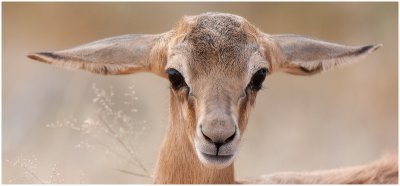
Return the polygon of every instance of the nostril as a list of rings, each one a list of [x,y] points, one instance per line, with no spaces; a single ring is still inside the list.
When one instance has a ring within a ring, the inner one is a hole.
[[[208,141],[212,143],[213,143],[213,140],[203,133],[202,129],[201,132],[204,138]]]
[[[236,134],[237,131],[235,129],[235,132],[230,136],[223,141],[215,142],[218,140],[214,140],[205,134],[202,129],[202,126],[200,126],[200,131],[206,141],[213,143],[218,147],[216,148],[218,148],[224,144],[231,142],[235,138]]]
[[[234,139],[236,135],[236,129],[235,132],[229,137],[224,141],[224,143],[228,143]]]

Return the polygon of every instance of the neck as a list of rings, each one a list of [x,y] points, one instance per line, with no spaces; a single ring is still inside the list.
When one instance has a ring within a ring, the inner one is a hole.
[[[167,130],[161,149],[155,172],[155,183],[166,184],[223,184],[234,183],[234,168],[233,164],[227,167],[222,169],[206,167],[198,159],[194,148],[185,130],[190,124],[183,122],[185,121],[182,117],[181,111],[177,105],[177,101],[171,94],[170,103],[169,123]]]

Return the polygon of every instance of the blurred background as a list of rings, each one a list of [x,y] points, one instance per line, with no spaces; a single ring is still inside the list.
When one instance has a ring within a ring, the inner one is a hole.
[[[29,52],[60,50],[106,37],[132,33],[144,33],[153,34],[167,31],[184,15],[193,15],[210,11],[233,13],[244,17],[265,32],[270,34],[295,33],[348,45],[361,45],[382,43],[383,47],[360,62],[340,69],[309,77],[293,76],[281,72],[268,77],[264,84],[266,88],[260,92],[235,164],[237,178],[243,178],[281,171],[305,171],[363,164],[375,160],[388,150],[397,152],[398,132],[398,42],[398,4],[394,3],[2,3],[3,28],[2,59],[3,103],[2,140],[2,170],[3,183],[32,183],[45,182],[78,183],[151,183],[150,179],[115,170],[124,165],[116,158],[111,158],[100,146],[90,150],[75,147],[89,136],[67,128],[45,127],[50,124],[70,120],[80,125],[96,115],[98,106],[92,102],[97,95],[92,87],[94,83],[98,89],[108,90],[113,86],[115,109],[129,112],[130,106],[123,103],[130,86],[134,84],[137,98],[134,106],[138,111],[130,115],[134,121],[146,121],[142,135],[137,140],[137,155],[149,170],[153,170],[166,125],[168,105],[168,81],[147,73],[106,77],[78,71],[70,71],[30,60],[25,57]]]

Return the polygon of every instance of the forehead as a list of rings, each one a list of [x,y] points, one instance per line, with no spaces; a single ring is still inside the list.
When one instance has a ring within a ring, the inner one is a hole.
[[[232,73],[238,75],[242,74],[248,70],[249,66],[249,62],[252,56],[259,54],[259,47],[255,38],[255,32],[247,22],[247,21],[240,17],[227,14],[205,14],[207,15],[193,17],[189,17],[181,21],[181,26],[188,28],[180,43],[180,47],[175,48],[175,50],[184,50],[185,60],[185,65],[192,75],[196,75],[215,72],[227,74]]]

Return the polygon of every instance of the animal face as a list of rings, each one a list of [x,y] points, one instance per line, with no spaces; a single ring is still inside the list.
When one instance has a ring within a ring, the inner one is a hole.
[[[169,79],[171,86],[170,90],[172,113],[176,123],[170,123],[172,130],[182,129],[200,161],[205,165],[220,168],[226,167],[232,163],[239,146],[240,140],[246,128],[250,111],[255,101],[257,93],[262,87],[263,82],[267,76],[278,71],[282,71],[297,75],[310,75],[330,69],[364,56],[380,47],[380,45],[372,45],[357,47],[351,47],[327,42],[296,35],[270,35],[263,33],[243,18],[235,15],[219,13],[206,13],[195,16],[183,17],[172,30],[162,34],[154,35],[131,35],[119,36],[101,40],[66,50],[53,52],[45,52],[28,55],[28,57],[42,62],[59,65],[63,67],[81,69],[100,74],[128,74],[140,71],[152,72],[162,77]]]
[[[188,17],[182,20],[178,26],[187,29],[169,50],[168,59],[165,67],[173,91],[172,96],[176,96],[183,113],[189,113],[184,115],[185,124],[190,126],[187,132],[196,151],[197,157],[206,165],[225,167],[232,162],[237,151],[241,136],[246,128],[248,115],[257,93],[262,88],[262,83],[269,71],[270,64],[264,56],[264,52],[255,35],[255,28],[243,23],[243,19],[239,17],[217,14],[194,17]]]

